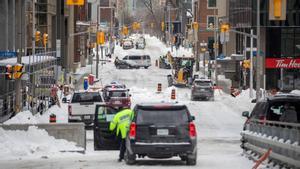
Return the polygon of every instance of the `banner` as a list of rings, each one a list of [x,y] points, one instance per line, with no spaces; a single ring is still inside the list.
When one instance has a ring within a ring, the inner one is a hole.
[[[271,69],[283,68],[284,69],[300,69],[300,59],[291,59],[275,58],[266,58],[266,68]]]

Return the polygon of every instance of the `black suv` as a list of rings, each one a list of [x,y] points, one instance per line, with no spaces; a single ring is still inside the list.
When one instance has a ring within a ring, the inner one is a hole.
[[[174,156],[178,156],[189,165],[196,165],[197,157],[197,138],[196,127],[193,121],[195,117],[190,115],[189,111],[185,105],[174,103],[151,103],[147,104],[137,104],[134,109],[135,114],[132,122],[130,126],[129,133],[126,142],[126,147],[125,160],[127,164],[134,164],[137,157],[143,157],[147,156],[150,158],[170,158]]]
[[[261,120],[263,125],[263,121],[276,121],[290,123],[300,123],[300,95],[290,94],[277,94],[277,95],[258,101],[255,106],[251,114],[247,111],[243,112],[242,116],[247,117],[247,119],[244,125],[243,130],[247,130],[249,128],[248,125],[251,120]],[[245,142],[244,138],[242,138],[242,148]]]

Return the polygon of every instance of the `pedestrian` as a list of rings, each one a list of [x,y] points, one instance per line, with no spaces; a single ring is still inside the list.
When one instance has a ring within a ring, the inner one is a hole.
[[[119,112],[115,115],[113,119],[110,123],[109,131],[113,131],[115,130],[117,138],[118,138],[120,145],[120,150],[119,157],[118,161],[121,162],[124,158],[124,156],[126,148],[126,139],[130,124],[131,121],[133,117],[133,112],[131,109],[127,108],[123,107],[125,108],[121,108]]]

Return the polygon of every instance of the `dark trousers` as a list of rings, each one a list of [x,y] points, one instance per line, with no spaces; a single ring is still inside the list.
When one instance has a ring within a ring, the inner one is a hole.
[[[124,139],[120,139],[120,152],[119,157],[120,159],[124,159],[124,155],[126,150],[126,140]]]

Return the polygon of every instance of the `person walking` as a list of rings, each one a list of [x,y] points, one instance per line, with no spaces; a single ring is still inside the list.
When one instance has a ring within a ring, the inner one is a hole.
[[[119,157],[118,161],[121,162],[124,158],[124,156],[126,148],[126,139],[128,132],[131,120],[132,120],[134,114],[132,110],[127,108],[122,108],[114,117],[112,121],[110,123],[109,130],[112,131],[116,130],[116,136],[118,137],[120,144],[120,150]]]

